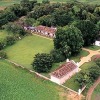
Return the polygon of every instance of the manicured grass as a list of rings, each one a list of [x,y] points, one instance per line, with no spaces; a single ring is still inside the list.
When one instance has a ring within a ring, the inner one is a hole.
[[[78,92],[79,86],[78,82],[75,81],[76,75],[78,74],[76,74],[73,76],[64,83],[65,86],[70,88],[76,91],[77,92]]]
[[[2,60],[0,60],[0,100],[64,100],[66,99],[62,99],[60,98],[65,98],[61,94],[65,93],[67,98],[67,90],[62,88],[59,86],[49,81],[42,79],[41,78],[36,76],[35,74],[31,74],[25,70],[16,67],[6,61]]]
[[[98,50],[100,49],[100,46],[90,46],[85,48],[88,48],[86,49],[95,50],[93,51]]]
[[[92,100],[99,100],[100,98],[100,84],[99,84],[94,91],[92,95]]]
[[[89,68],[96,65],[95,62],[91,61],[92,62],[88,62],[84,64],[80,67],[82,70],[83,72],[83,70],[87,70]]]
[[[53,48],[53,41],[45,38],[43,38],[39,36],[34,35],[32,36],[28,36],[17,42],[13,45],[9,47],[8,47],[4,50],[7,52],[8,58],[9,59],[13,61],[26,67],[27,68],[32,69],[31,63],[33,62],[35,54],[40,53],[49,53]]]
[[[80,53],[75,56],[74,56],[69,59],[76,61],[74,62],[79,62],[81,57],[85,57],[85,56],[89,55],[89,52],[88,52],[84,50],[83,49]]]

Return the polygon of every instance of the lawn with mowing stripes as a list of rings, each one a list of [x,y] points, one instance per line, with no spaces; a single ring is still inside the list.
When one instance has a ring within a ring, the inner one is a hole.
[[[29,36],[25,37],[21,40],[17,41],[14,45],[8,47],[4,50],[7,52],[8,58],[8,59],[13,61],[26,67],[27,68],[32,69],[31,63],[33,62],[35,54],[40,53],[49,53],[53,48],[53,41],[39,36],[33,35],[34,36]]]
[[[18,68],[14,66],[6,61],[2,60],[0,60],[0,100],[65,100],[63,99],[59,99],[64,97],[62,96],[64,95],[60,95],[60,93],[66,93],[66,97],[67,95],[67,90],[66,90],[51,82],[40,78],[41,77],[38,77],[34,74],[30,74],[30,73],[20,68]]]

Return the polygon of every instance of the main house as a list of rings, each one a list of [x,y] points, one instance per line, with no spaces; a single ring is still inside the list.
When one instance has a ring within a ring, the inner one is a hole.
[[[97,46],[100,46],[100,38],[98,38],[95,42],[96,47]]]
[[[96,41],[95,40],[95,44],[96,46],[100,46],[100,33],[99,31],[99,35]]]
[[[46,36],[52,38],[56,37],[55,36],[55,31],[56,33],[57,29],[53,27],[49,27],[40,25],[36,27],[24,27],[25,30],[30,30],[32,34],[33,32],[34,34],[34,32],[40,35]]]
[[[71,60],[72,61],[68,61],[60,66],[59,68],[50,74],[51,80],[52,81],[56,83],[61,85],[62,84],[66,82],[66,80],[67,80],[73,76],[73,75],[79,71],[79,67],[78,63],[75,63],[75,62]]]

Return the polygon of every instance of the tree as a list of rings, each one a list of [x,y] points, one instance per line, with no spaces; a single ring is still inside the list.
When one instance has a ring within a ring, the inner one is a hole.
[[[55,49],[50,52],[50,53],[52,56],[54,62],[56,63],[61,62],[65,60],[66,60],[65,55],[63,53],[62,49]]]
[[[56,23],[56,25],[61,26],[69,25],[67,24],[69,23],[73,20],[72,15],[66,10],[68,9],[64,10],[59,8],[57,9],[52,13],[54,14],[52,14],[55,19]]]
[[[55,49],[62,49],[64,54],[69,55],[71,54],[69,53],[74,54],[79,53],[80,52],[83,45],[83,40],[81,32],[79,29],[73,26],[68,26],[70,27],[66,27],[62,28],[63,27],[58,28],[56,34],[56,38],[54,38],[54,45]]]
[[[7,56],[6,52],[2,51],[0,51],[0,58],[5,58],[6,60]]]
[[[29,5],[30,7],[29,2],[29,0],[21,0],[20,3],[20,4],[22,7],[27,9],[28,11],[29,9]]]
[[[100,21],[98,21],[96,25],[98,30],[99,32],[100,30]]]
[[[52,56],[49,54],[44,53],[40,54],[39,53],[35,55],[34,60],[32,64],[33,65],[33,69],[38,72],[49,72],[50,68],[51,69],[53,61]]]
[[[89,71],[89,75],[91,79],[92,83],[93,82],[100,76],[100,66],[96,65],[94,66],[93,66],[88,69]]]
[[[55,26],[56,20],[55,22],[55,18],[51,15],[45,15],[41,17],[37,20],[41,23],[39,24],[41,24],[45,26]]]
[[[22,26],[14,23],[9,23],[5,25],[4,28],[8,31],[12,32],[14,34],[25,35],[26,33],[24,29],[23,30]]]
[[[15,37],[13,36],[7,36],[6,39],[6,44],[9,45],[13,45],[15,42]]]
[[[86,85],[91,83],[90,78],[88,72],[82,72],[78,73],[75,79],[75,82],[78,82],[80,86],[80,88],[84,87]]]
[[[42,3],[47,4],[45,3],[50,3],[50,1],[48,0],[43,0]]]
[[[98,59],[94,62],[100,67],[100,59]]]
[[[36,22],[35,19],[31,18],[27,18],[23,21],[24,25],[29,26],[31,26]]]
[[[84,46],[88,46],[93,44],[98,36],[98,29],[97,29],[95,24],[92,22],[88,20],[81,20],[83,21],[78,21],[75,26],[81,31],[83,38],[84,42]]]
[[[6,46],[6,42],[4,41],[0,41],[0,50],[1,50]]]
[[[36,19],[43,16],[43,15],[47,15],[52,13],[54,10],[53,6],[49,4],[45,4],[45,6],[43,5],[38,6],[40,5],[36,5],[33,9],[33,11],[28,14],[28,18],[29,17]]]
[[[100,6],[98,7],[96,7],[94,11],[96,13],[100,16]]]

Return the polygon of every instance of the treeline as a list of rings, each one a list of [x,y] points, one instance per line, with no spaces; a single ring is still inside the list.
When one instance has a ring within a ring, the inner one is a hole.
[[[5,24],[9,22],[10,22],[14,21],[22,16],[28,15],[26,14],[30,11],[31,11],[35,4],[36,3],[38,2],[35,0],[31,1],[27,0],[21,0],[20,4],[15,4],[8,7],[4,10],[2,11],[1,9],[0,14],[0,27]]]
[[[49,3],[51,2],[47,0],[43,0],[42,3],[37,3],[37,0],[30,0],[32,1],[26,0],[21,0],[20,4],[15,4],[6,8],[4,11],[0,11],[0,26],[1,26],[11,21],[13,21],[22,16],[28,15],[27,16],[28,18],[32,18],[36,20],[36,23],[37,21],[39,25],[40,24],[47,26],[63,26],[71,24],[73,21],[82,20],[89,20],[96,24],[100,19],[100,6],[98,5],[88,5],[77,2],[65,3]]]

